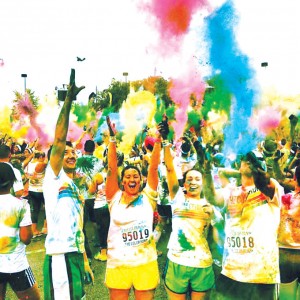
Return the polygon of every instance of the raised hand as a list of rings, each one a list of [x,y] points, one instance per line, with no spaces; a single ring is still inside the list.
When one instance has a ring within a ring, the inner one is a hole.
[[[169,132],[168,118],[164,113],[162,121],[158,124],[158,130],[161,136],[164,140],[167,139]]]
[[[75,69],[71,69],[70,79],[69,82],[67,94],[66,98],[69,98],[71,100],[76,100],[76,97],[79,92],[85,88],[85,86],[77,87],[75,83]]]
[[[111,123],[110,117],[108,116],[106,116],[106,120],[110,135],[111,136],[115,136],[116,132],[115,124]]]

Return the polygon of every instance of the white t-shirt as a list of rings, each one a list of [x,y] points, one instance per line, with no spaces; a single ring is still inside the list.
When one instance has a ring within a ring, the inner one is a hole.
[[[29,186],[28,190],[34,192],[39,192],[39,193],[43,192],[42,186],[43,188],[43,181],[45,174],[45,172],[44,171],[40,173],[36,172],[35,169],[39,162],[37,161],[33,162],[29,162],[25,170],[28,175],[30,176],[34,176],[34,177],[29,179]]]
[[[108,251],[107,268],[113,268],[121,266],[139,266],[156,260],[157,258],[156,246],[153,234],[153,215],[156,202],[157,192],[152,190],[147,184],[139,198],[129,205],[120,203],[122,192],[120,189],[109,203],[110,217],[110,225],[108,235]]]
[[[5,273],[13,273],[22,271],[28,268],[29,266],[25,251],[26,247],[27,246],[20,241],[19,233],[20,227],[28,226],[32,224],[29,205],[26,199],[20,199],[15,197],[10,194],[3,195],[0,195],[0,261],[0,272]]]
[[[225,219],[225,238],[222,274],[236,281],[251,283],[274,284],[280,282],[279,269],[279,253],[277,239],[280,217],[281,198],[283,194],[283,188],[276,180],[271,179],[275,186],[275,193],[273,198],[271,199],[259,191],[255,186],[241,187],[232,187],[229,198],[226,199],[227,207],[231,203],[238,203],[242,205],[243,209],[241,214],[233,216],[226,212]]]
[[[96,209],[104,207],[108,205],[106,198],[105,186],[105,180],[104,181],[102,184],[101,184],[97,186],[96,199],[95,197],[94,205],[94,209]],[[102,174],[104,178],[105,178],[106,174],[106,173],[103,172]]]
[[[49,163],[46,169],[43,188],[43,192],[45,201],[45,206],[48,232],[45,243],[46,250],[46,254],[59,254],[71,252],[77,252],[84,253],[84,247],[83,220],[84,199],[80,194],[78,189],[71,178],[69,178],[62,168],[58,176],[55,175]]]
[[[7,162],[7,164],[9,164],[12,168],[14,172],[16,179],[16,180],[13,185],[13,189],[14,193],[15,193],[19,191],[24,189],[23,181],[22,180],[22,176],[20,170],[16,169],[18,168],[13,167],[13,165]]]
[[[206,199],[194,199],[186,197],[181,188],[179,188],[171,204],[172,212],[172,230],[168,244],[168,258],[173,262],[182,265],[191,267],[204,268],[211,266],[213,262],[212,257],[207,240],[207,235],[211,220],[210,219],[206,220],[202,219],[199,214],[203,209],[204,206],[211,206]]]

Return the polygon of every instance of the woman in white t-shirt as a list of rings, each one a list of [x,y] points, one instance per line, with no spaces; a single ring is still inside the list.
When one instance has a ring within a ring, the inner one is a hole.
[[[107,267],[105,278],[105,284],[109,289],[110,299],[129,299],[130,288],[134,288],[134,292],[136,299],[140,299],[149,300],[154,298],[155,289],[159,282],[159,273],[157,259],[156,245],[153,234],[153,214],[156,206],[158,177],[158,166],[160,159],[161,141],[156,142],[154,148],[148,170],[147,183],[143,190],[141,171],[136,166],[130,165],[126,166],[122,171],[121,176],[121,188],[119,187],[117,167],[117,154],[114,130],[108,117],[107,122],[110,129],[110,142],[108,146],[108,170],[106,180],[106,197],[108,202],[110,214],[110,225],[108,235]]]
[[[16,179],[13,171],[10,165],[6,163],[0,163],[0,228],[1,226],[0,235],[0,299],[5,299],[6,287],[8,283],[19,299],[40,299],[40,293],[32,271],[29,265],[25,252],[26,246],[30,243],[32,236],[30,209],[27,200],[14,197],[10,193],[10,189]]]

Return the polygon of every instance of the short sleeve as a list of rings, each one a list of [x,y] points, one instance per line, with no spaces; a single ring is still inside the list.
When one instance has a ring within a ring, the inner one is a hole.
[[[271,178],[270,181],[274,184],[275,188],[274,196],[273,197],[269,202],[274,204],[279,207],[281,207],[281,201],[282,197],[284,194],[284,189],[275,179]]]
[[[16,179],[15,183],[14,181],[13,189],[15,193],[19,191],[24,189],[24,185],[23,184],[21,172],[18,169],[14,168],[13,169]]]
[[[22,213],[22,218],[20,222],[19,226],[22,227],[28,226],[32,224],[30,209],[30,207],[28,201],[24,199],[23,199],[19,201],[21,201],[23,202]]]
[[[158,199],[158,192],[155,190],[151,189],[149,185],[147,183],[143,191],[143,192],[150,200],[157,201]]]

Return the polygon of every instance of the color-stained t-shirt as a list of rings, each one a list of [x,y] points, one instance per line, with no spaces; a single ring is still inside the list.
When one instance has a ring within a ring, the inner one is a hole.
[[[80,177],[80,173],[84,174],[86,176],[82,176],[84,179],[84,184],[78,184],[77,186],[79,187],[80,191],[84,198],[85,199],[94,199],[95,195],[89,193],[88,191],[88,187],[92,180],[92,179],[96,174],[101,172],[103,168],[103,164],[102,161],[93,155],[87,155],[85,154],[83,155],[77,159],[76,166],[76,174],[77,172]]]
[[[22,180],[22,176],[21,172],[10,163],[7,162],[7,164],[9,164],[12,168],[14,172],[16,179],[16,180],[13,185],[12,192],[14,194],[19,191],[20,191],[24,189],[24,185]]]
[[[42,187],[43,189],[43,181],[45,174],[45,172],[44,171],[40,173],[36,172],[35,170],[36,166],[40,163],[37,161],[35,162],[29,162],[28,165],[25,170],[28,177],[30,177],[29,180],[29,186],[28,190],[34,192],[43,192]]]
[[[0,273],[12,273],[22,271],[28,268],[29,266],[25,253],[26,245],[20,241],[19,233],[20,227],[28,226],[32,224],[29,205],[26,199],[20,199],[8,194],[0,195]]]
[[[138,266],[157,260],[156,244],[153,235],[153,215],[157,197],[157,192],[153,190],[147,185],[139,196],[139,197],[130,204],[121,204],[122,190],[118,191],[109,203],[110,217],[110,225],[108,235],[108,251],[107,268],[113,268],[121,266]]]
[[[279,245],[282,248],[300,249],[300,193],[292,192],[282,196],[282,200],[281,215],[279,233],[278,237]]]
[[[283,189],[276,180],[271,179],[275,186],[275,193],[273,198],[271,199],[262,193],[255,186],[241,187],[231,187],[228,200],[226,198],[226,208],[233,203],[242,205],[242,212],[231,217],[228,211],[225,216],[225,242],[224,246],[222,274],[234,280],[242,282],[270,284],[279,283],[280,279],[279,274],[279,253],[277,237],[280,219],[280,206]]]
[[[187,198],[181,188],[180,188],[172,201],[170,202],[172,210],[172,230],[168,244],[168,257],[171,261],[181,265],[192,267],[205,268],[211,266],[213,262],[212,257],[207,240],[207,235],[211,220],[210,218],[203,219],[203,211],[204,207],[211,206],[206,199],[197,199]]]
[[[46,172],[44,180],[43,190],[45,201],[45,206],[48,232],[45,243],[46,250],[46,254],[58,254],[72,252],[79,252],[83,254],[84,250],[83,217],[84,199],[80,194],[78,189],[71,178],[69,178],[62,168],[58,176],[55,175],[49,163],[46,169]]]

